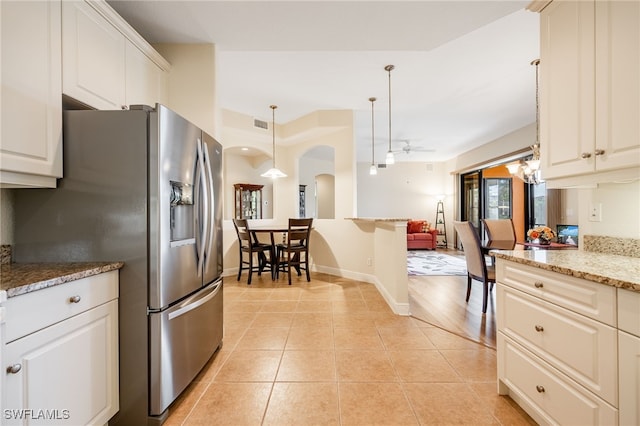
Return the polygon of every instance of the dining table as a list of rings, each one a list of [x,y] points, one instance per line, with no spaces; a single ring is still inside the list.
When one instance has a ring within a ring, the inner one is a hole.
[[[285,236],[289,229],[287,225],[258,225],[250,227],[250,231],[255,235],[253,236],[257,239],[257,234],[262,233],[268,233],[270,237],[270,241],[271,247],[270,251],[271,271],[272,279],[275,280],[277,271],[277,262],[274,263],[274,259],[276,259],[276,244],[275,234],[279,233],[283,233],[282,243],[286,242]]]

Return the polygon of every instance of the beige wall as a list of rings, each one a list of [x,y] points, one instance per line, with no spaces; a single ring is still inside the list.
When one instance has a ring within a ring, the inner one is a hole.
[[[493,162],[498,163],[496,160],[507,161],[512,158],[520,157],[522,153],[531,152],[530,146],[535,142],[536,134],[535,122],[534,123],[516,130],[488,143],[466,152],[448,161],[448,168],[450,172],[463,172],[470,171],[481,166],[485,166],[489,163]]]
[[[189,120],[215,138],[219,138],[216,115],[216,64],[215,59],[216,47],[212,44],[157,44],[153,47],[172,65],[168,80],[168,107]]]
[[[640,238],[640,191],[640,179],[630,182],[620,183],[599,184],[597,188],[591,189],[578,189],[578,222],[581,237],[585,235],[591,235],[610,236],[628,238]],[[589,207],[595,204],[602,204],[602,222],[589,222]]]

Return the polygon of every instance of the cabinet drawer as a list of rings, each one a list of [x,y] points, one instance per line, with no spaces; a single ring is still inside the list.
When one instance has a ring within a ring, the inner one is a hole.
[[[611,404],[617,406],[618,389],[616,363],[617,359],[617,333],[616,329],[541,300],[503,285],[499,283],[497,293],[497,327],[504,334],[542,358]]]
[[[616,313],[616,288],[594,282],[533,267],[499,259],[496,268],[497,281],[509,286],[538,297],[609,325],[615,326],[617,322]]]
[[[623,289],[618,289],[618,328],[623,331],[627,332],[636,336],[640,337],[640,292],[636,292]]]
[[[102,304],[118,297],[118,270],[108,272],[66,283],[10,298],[6,302],[6,322],[5,326],[6,336],[6,341],[9,342]],[[74,302],[70,299],[79,297],[79,301]]]
[[[502,333],[498,333],[497,339],[498,347],[498,377],[510,390],[510,394],[515,394],[513,398],[522,400],[524,406],[533,410],[532,417],[544,420],[544,423],[566,425],[616,425],[618,414],[617,410],[596,396],[585,390],[574,382],[506,337]]]

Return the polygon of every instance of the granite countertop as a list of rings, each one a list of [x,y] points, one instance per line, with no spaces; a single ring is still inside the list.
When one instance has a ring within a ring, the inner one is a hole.
[[[563,274],[585,279],[603,284],[640,292],[640,258],[634,257],[577,250],[515,250],[511,251],[497,250],[492,252],[495,257]]]
[[[5,264],[1,265],[0,276],[0,291],[5,291],[8,297],[13,297],[49,287],[122,268],[125,264],[122,262],[79,262],[77,263],[35,263],[31,264],[13,263]]]

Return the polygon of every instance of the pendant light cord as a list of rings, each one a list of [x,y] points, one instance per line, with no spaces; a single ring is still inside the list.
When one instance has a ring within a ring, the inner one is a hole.
[[[391,149],[391,140],[392,136],[391,125],[391,71],[395,68],[394,65],[388,65],[384,67],[386,68],[384,69],[388,71],[388,90],[389,94],[388,101],[389,108],[388,106],[389,122],[389,141],[388,152],[392,152]]]
[[[540,61],[541,60],[537,59],[532,62],[532,65],[535,65],[536,69],[536,143],[539,144],[539,139],[540,141],[539,134],[540,133],[539,126],[539,79],[538,68]]]
[[[273,164],[273,168],[276,168],[275,144],[275,109],[278,107],[275,105],[269,105],[272,110],[272,150]]]
[[[374,131],[375,133],[374,126],[374,103],[376,100],[375,96],[368,99],[371,103],[371,123],[372,129],[371,133],[372,137],[372,156],[371,165],[374,166],[375,162],[375,153],[374,148],[375,140]]]

